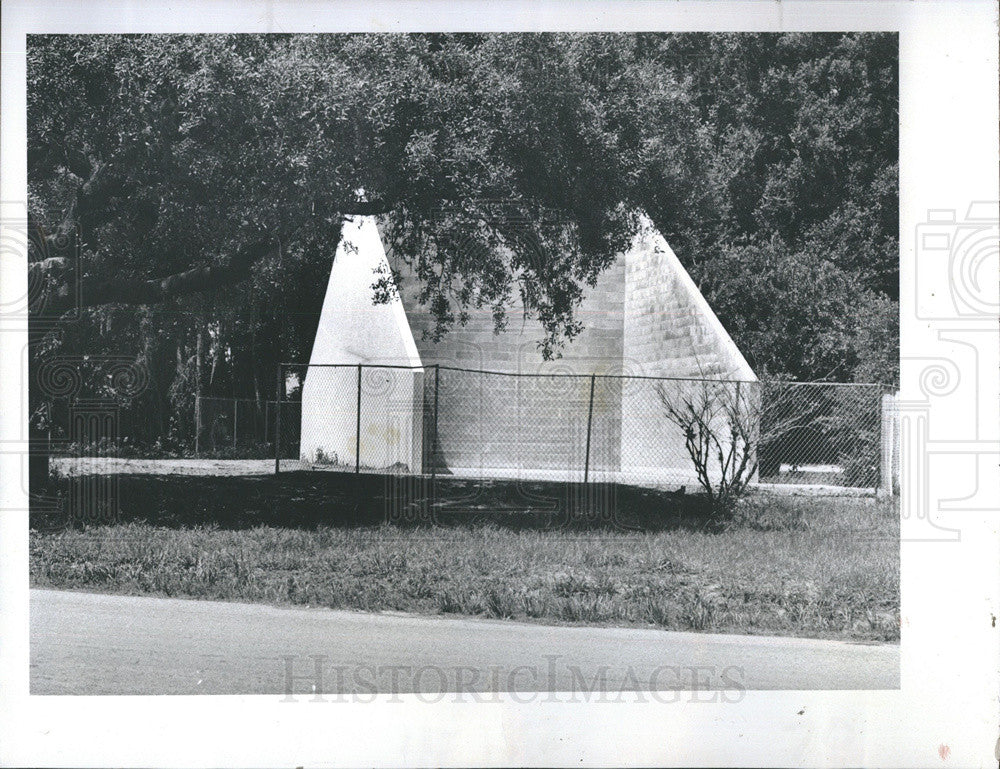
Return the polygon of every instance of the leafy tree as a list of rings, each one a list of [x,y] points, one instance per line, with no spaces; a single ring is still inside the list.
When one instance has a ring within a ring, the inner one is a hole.
[[[649,116],[614,110],[581,75],[590,59],[611,49],[629,66],[628,38],[614,37],[594,52],[571,37],[549,35],[443,36],[331,36],[296,37],[242,36],[45,38],[31,41],[30,159],[34,216],[46,229],[64,235],[75,226],[83,243],[84,302],[152,301],[172,292],[162,281],[136,281],[152,272],[171,275],[178,292],[230,279],[217,265],[226,260],[242,269],[263,254],[262,236],[282,250],[255,265],[255,275],[280,290],[299,265],[288,268],[283,258],[329,263],[343,213],[383,213],[396,253],[417,263],[434,305],[447,319],[452,303],[466,307],[474,294],[499,304],[515,284],[547,330],[547,350],[576,330],[571,313],[583,290],[625,245],[635,226],[631,182],[643,138],[635,122]],[[479,235],[490,259],[471,261],[447,248],[458,225],[467,239],[470,222],[483,224]],[[645,111],[684,115],[683,93],[661,89]],[[545,227],[530,216],[532,206],[559,212],[559,227]],[[492,206],[499,199],[520,215],[497,218]],[[649,73],[634,65],[631,87],[638,92]],[[684,122],[674,122],[672,141],[681,143]]]
[[[275,362],[307,356],[344,214],[378,213],[393,254],[411,265],[443,334],[475,308],[490,308],[499,328],[505,324],[507,300],[515,291],[543,326],[542,353],[553,356],[581,328],[573,313],[583,295],[635,232],[637,210],[646,210],[668,237],[759,372],[806,378],[891,378],[897,272],[895,154],[895,39],[892,35],[431,34],[405,35],[32,36],[28,44],[29,216],[35,231],[29,256],[34,285],[48,285],[33,309],[35,357],[62,352],[133,355],[149,369],[151,384],[144,407],[165,423],[196,391],[260,398],[271,386]],[[78,303],[71,288],[81,285],[81,318],[74,324],[44,324]]]
[[[686,82],[713,144],[712,186],[719,191],[721,204],[685,230],[673,232],[660,207],[651,206],[649,214],[667,234],[758,373],[801,378],[892,382],[898,379],[898,325],[894,320],[898,305],[898,76],[896,35],[884,34],[796,34],[745,35],[701,34],[666,36],[659,43],[658,56],[673,63]]]

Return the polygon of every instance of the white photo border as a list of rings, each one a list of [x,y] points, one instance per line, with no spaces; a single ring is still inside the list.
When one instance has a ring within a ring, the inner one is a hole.
[[[903,424],[901,686],[898,691],[751,691],[738,702],[551,703],[540,697],[526,703],[423,702],[411,695],[366,704],[281,702],[279,697],[33,697],[28,694],[28,523],[26,486],[27,330],[24,320],[0,318],[0,479],[0,764],[43,766],[127,766],[582,765],[995,766],[1000,721],[997,629],[1000,486],[1000,352],[996,260],[981,245],[959,250],[969,228],[996,233],[999,195],[997,5],[989,1],[729,2],[593,2],[437,0],[322,2],[242,2],[231,0],[157,2],[21,0],[5,3],[2,36],[1,229],[26,199],[25,35],[31,33],[413,31],[898,31],[900,52],[901,419]],[[26,294],[26,255],[5,251],[0,262],[0,308]]]

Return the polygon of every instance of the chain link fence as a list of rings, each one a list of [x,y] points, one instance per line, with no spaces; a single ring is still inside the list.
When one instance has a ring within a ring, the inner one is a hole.
[[[144,403],[124,403],[73,398],[50,398],[43,402],[33,415],[32,426],[44,436],[42,440],[54,456],[104,457],[128,458],[199,457],[262,459],[273,457],[277,414],[277,401],[246,398],[196,397],[160,414]],[[297,452],[299,420],[294,402],[285,401],[282,405],[285,422],[281,438],[285,451]],[[93,424],[80,418],[80,414],[98,408],[108,418]]]
[[[367,364],[284,365],[277,374],[277,399],[196,397],[177,411],[155,410],[139,399],[94,403],[75,397],[49,397],[40,404],[36,421],[52,456],[94,458],[134,457],[274,460],[274,470],[303,469],[386,474],[403,477],[450,476],[483,479],[545,480],[696,488],[745,466],[753,483],[890,490],[898,467],[898,447],[885,386],[862,384],[724,381],[574,373],[505,373],[446,366],[417,367]]]
[[[886,387],[866,384],[725,381],[631,376],[561,374],[515,374],[441,366],[418,367],[368,364],[284,365],[278,375],[278,398],[274,424],[275,470],[304,469],[414,476],[439,475],[485,479],[550,480],[696,488],[741,468],[758,484],[813,485],[861,489],[891,489],[892,443],[887,437]]]
[[[265,458],[273,456],[277,417],[277,402],[273,400],[261,400],[235,398],[201,397],[195,400],[193,420],[198,427],[194,432],[194,455],[229,456],[236,458]],[[300,423],[294,402],[285,402],[282,406],[284,422],[281,439],[287,450],[292,450],[298,443],[298,428]]]

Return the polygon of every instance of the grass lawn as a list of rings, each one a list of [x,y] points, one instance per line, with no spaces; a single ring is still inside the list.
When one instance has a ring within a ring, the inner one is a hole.
[[[470,495],[468,483],[457,484],[437,503],[442,511],[458,503],[464,515],[437,515],[435,524],[396,525],[373,520],[350,501],[341,476],[303,473],[300,477],[256,478],[201,478],[123,477],[117,490],[122,508],[113,524],[40,525],[33,515],[30,568],[33,586],[212,599],[308,605],[373,611],[390,610],[565,622],[890,641],[899,639],[899,568],[898,515],[895,503],[868,499],[759,496],[747,500],[734,524],[710,532],[678,512],[693,498],[625,488],[615,493],[616,521],[580,526],[551,525],[561,520],[557,509],[540,518],[523,510],[527,497],[537,502],[544,494],[508,484],[481,486]],[[378,508],[378,488],[387,489],[373,480],[363,499]],[[660,526],[635,524],[657,514]],[[630,510],[640,517],[623,529]],[[482,507],[507,512],[485,516]]]

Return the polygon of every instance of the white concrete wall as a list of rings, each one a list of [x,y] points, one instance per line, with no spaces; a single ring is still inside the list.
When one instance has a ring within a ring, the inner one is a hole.
[[[490,314],[475,315],[468,326],[455,328],[436,344],[422,336],[434,320],[416,301],[417,281],[403,269],[402,301],[373,307],[371,286],[378,270],[388,268],[374,219],[349,219],[334,262],[311,363],[381,363],[416,366],[437,364],[516,373],[614,373],[753,381],[757,378],[667,243],[647,219],[629,251],[621,256],[588,294],[578,314],[587,330],[566,346],[562,360],[543,362],[535,344],[542,332],[536,321],[520,322],[520,305],[512,305],[510,330],[495,336]],[[541,380],[483,376],[441,371],[438,470],[489,477],[541,477],[554,471],[576,479],[582,478],[589,378],[553,381],[547,398]],[[625,386],[597,380],[590,466],[592,479],[663,485],[696,484],[682,432],[667,420],[653,381],[632,381]],[[428,467],[421,454],[423,372],[384,371],[366,370],[362,382],[361,462],[365,467],[415,472]],[[318,452],[351,469],[355,463],[357,370],[312,368],[303,387],[302,457],[315,462]],[[667,389],[679,393],[680,384]]]
[[[642,229],[626,256],[626,279],[624,305],[624,355],[626,359],[643,361],[644,373],[656,376],[714,380],[757,381],[757,377],[669,245],[645,216]],[[622,434],[621,471],[624,477],[656,477],[661,484],[673,477],[678,485],[696,482],[686,448],[683,432],[666,418],[656,382],[634,382],[624,389],[622,399]],[[701,381],[667,382],[662,385],[667,397],[694,401],[703,396],[705,386]],[[720,420],[715,429],[718,435],[729,431]],[[718,462],[709,473],[718,478]]]
[[[589,288],[577,315],[585,329],[563,349],[561,358],[544,362],[536,344],[545,334],[538,320],[524,318],[524,308],[516,292],[507,306],[508,329],[496,335],[491,309],[473,310],[468,325],[454,327],[438,343],[424,335],[435,327],[431,312],[417,301],[420,285],[412,270],[402,263],[394,265],[403,277],[400,289],[423,364],[523,374],[521,378],[442,371],[440,381],[439,442],[438,469],[466,476],[505,477],[562,477],[563,471],[575,480],[583,479],[590,373],[622,373],[622,329],[625,276],[624,261],[620,259],[601,274],[595,287]],[[596,388],[590,470],[616,471],[620,441],[620,398],[607,396],[608,387],[600,380]],[[576,379],[537,379],[534,374],[580,374]],[[625,371],[638,371],[638,366],[625,362]]]
[[[353,468],[356,462],[358,377],[357,368],[326,368],[317,364],[383,364],[417,367],[412,371],[363,369],[361,393],[361,464],[368,468],[420,472],[422,448],[423,373],[420,359],[402,302],[398,298],[386,304],[374,304],[374,282],[389,269],[374,217],[347,217],[335,256],[302,393],[301,458],[309,462],[326,461]]]

